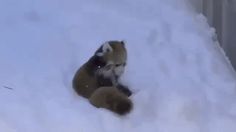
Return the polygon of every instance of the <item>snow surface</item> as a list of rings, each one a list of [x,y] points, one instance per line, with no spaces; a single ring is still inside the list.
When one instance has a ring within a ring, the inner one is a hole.
[[[0,0],[0,132],[236,132],[236,79],[235,74],[222,51],[215,40],[214,29],[209,27],[204,16],[198,14],[183,0],[53,0]],[[134,103],[134,109],[130,114],[124,117],[120,117],[104,109],[98,109],[90,105],[87,100],[77,95],[71,87],[71,80],[76,70],[85,62],[105,40],[126,40],[129,57],[126,72],[121,80],[135,92],[131,98]]]

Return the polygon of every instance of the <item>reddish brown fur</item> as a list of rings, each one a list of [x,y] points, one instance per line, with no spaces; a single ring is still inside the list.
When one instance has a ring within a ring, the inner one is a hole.
[[[102,87],[98,89],[92,94],[92,95],[89,99],[91,104],[98,108],[105,108],[110,110],[120,115],[124,115],[130,112],[133,106],[132,102],[131,101],[127,96],[120,92],[117,88],[113,87]]]

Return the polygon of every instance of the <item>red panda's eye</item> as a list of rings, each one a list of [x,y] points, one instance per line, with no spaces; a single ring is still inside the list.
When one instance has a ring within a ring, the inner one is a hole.
[[[116,64],[115,66],[117,67],[122,66],[126,66],[126,63],[122,63],[124,64]]]
[[[114,66],[118,67],[124,65],[122,64],[117,64]]]

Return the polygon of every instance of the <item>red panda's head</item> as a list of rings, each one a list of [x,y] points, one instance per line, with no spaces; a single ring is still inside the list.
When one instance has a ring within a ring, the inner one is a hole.
[[[102,60],[107,64],[102,68],[101,68],[100,72],[106,76],[109,76],[113,74],[114,74],[119,77],[120,76],[122,75],[124,71],[124,67],[126,66],[127,58],[127,51],[125,47],[125,43],[122,41],[109,41],[102,44],[102,46],[96,51],[95,55],[102,58]]]

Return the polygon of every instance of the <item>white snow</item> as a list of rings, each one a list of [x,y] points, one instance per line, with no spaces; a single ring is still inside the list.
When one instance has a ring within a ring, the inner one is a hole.
[[[235,74],[215,39],[214,29],[210,28],[202,15],[195,13],[185,0],[63,0],[0,0],[0,132],[236,132],[236,79]],[[128,51],[128,65],[122,81],[130,87],[134,93],[131,98],[134,103],[134,109],[130,114],[124,117],[120,117],[104,109],[98,109],[89,104],[87,100],[77,95],[71,87],[71,81],[75,72],[95,51],[103,42],[114,39],[119,40],[125,40]]]

